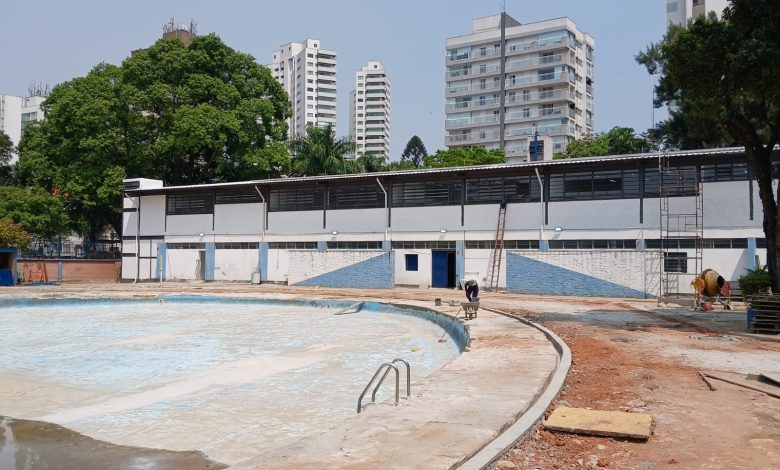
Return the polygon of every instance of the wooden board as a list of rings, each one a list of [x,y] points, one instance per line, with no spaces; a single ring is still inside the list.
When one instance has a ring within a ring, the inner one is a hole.
[[[741,374],[731,372],[711,371],[705,371],[704,374],[708,377],[752,390],[761,392],[776,398],[780,398],[780,391],[777,387],[758,381],[756,376],[748,376]]]
[[[643,440],[648,440],[652,432],[653,419],[650,414],[592,410],[566,407],[557,407],[545,422],[544,427],[549,430],[582,434]]]

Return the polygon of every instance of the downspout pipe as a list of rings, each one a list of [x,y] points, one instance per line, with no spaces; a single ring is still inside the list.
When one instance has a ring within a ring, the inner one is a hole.
[[[539,235],[540,247],[543,240],[544,211],[544,185],[539,173],[538,168],[534,168],[535,173],[540,187],[540,218]]]
[[[141,198],[140,194],[137,198],[137,209],[136,213],[137,215],[136,238],[136,270],[134,283],[139,283],[140,265],[140,238],[141,216]]]
[[[389,218],[388,195],[388,194],[385,188],[382,184],[379,178],[377,176],[376,181],[382,191],[384,195],[384,203],[386,215],[385,230],[384,239],[386,242],[388,238]]]
[[[263,205],[263,211],[261,224],[262,226],[262,233],[261,240],[264,241],[266,228],[266,218],[267,206],[266,201],[262,193],[255,184],[254,188],[260,197],[262,201]]]

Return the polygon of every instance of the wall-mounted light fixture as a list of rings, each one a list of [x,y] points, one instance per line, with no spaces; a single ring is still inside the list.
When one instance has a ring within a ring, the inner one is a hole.
[[[332,235],[334,235],[334,236],[338,234],[338,232],[334,230],[333,232],[332,230]]]
[[[204,233],[202,232],[200,232],[199,235],[199,237],[204,237]]]
[[[440,233],[446,233],[447,231],[446,229],[442,229],[441,228]]]
[[[555,232],[561,232],[563,229],[560,227],[555,227]]]

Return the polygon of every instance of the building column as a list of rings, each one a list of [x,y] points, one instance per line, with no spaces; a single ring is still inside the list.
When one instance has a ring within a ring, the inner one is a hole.
[[[62,282],[63,278],[63,262],[60,258],[58,261],[57,268],[58,269],[57,274],[57,280],[58,282]]]
[[[268,281],[268,242],[261,242],[259,244],[258,271],[260,274],[260,279],[262,283]]]
[[[386,252],[390,252],[392,248],[391,247],[391,241],[387,240],[383,240],[385,241],[382,241],[382,251]]]
[[[539,243],[539,250],[542,251],[548,251],[549,249],[549,244],[548,240],[540,240]]]
[[[757,244],[756,238],[747,238],[747,267],[750,269],[755,269],[758,267],[756,262],[756,258]]]
[[[205,259],[204,280],[209,281],[214,281],[215,261],[215,242],[206,242],[205,245]]]
[[[456,251],[456,286],[460,286],[461,281],[465,280],[465,258],[464,241],[455,241]]]
[[[167,263],[167,243],[158,243],[158,250],[156,262],[156,277],[162,281],[166,279]]]
[[[317,250],[323,251],[327,249],[327,242],[325,241],[317,241]]]

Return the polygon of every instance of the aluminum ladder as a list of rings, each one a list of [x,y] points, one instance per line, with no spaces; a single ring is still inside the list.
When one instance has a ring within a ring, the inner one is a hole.
[[[408,362],[397,357],[390,362],[383,363],[377,370],[359,397],[357,407],[357,413],[362,412],[362,400],[379,375],[384,371],[384,373],[376,383],[371,396],[371,403],[375,403],[377,392],[385,379],[392,369],[395,373],[395,401],[394,406],[398,406],[400,397],[399,378],[399,371],[395,364],[400,362],[406,366],[406,398],[410,399],[410,366]]]
[[[504,246],[504,239],[506,219],[506,212],[507,204],[505,200],[501,202],[499,212],[496,233],[494,245],[488,268],[488,275],[487,279],[488,283],[487,290],[493,292],[497,292],[500,275],[500,270],[502,257]]]

